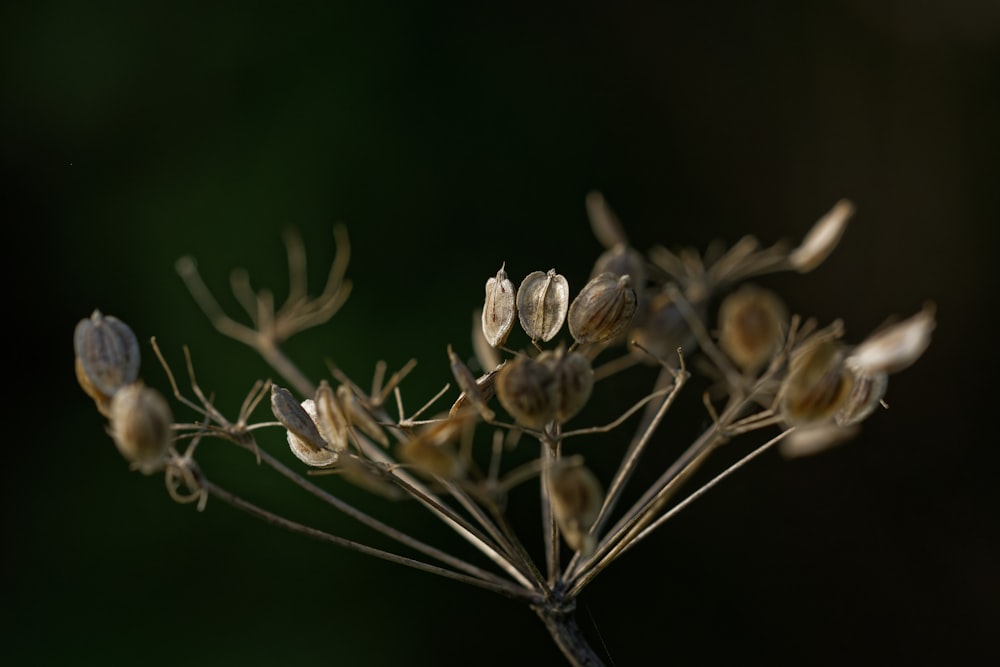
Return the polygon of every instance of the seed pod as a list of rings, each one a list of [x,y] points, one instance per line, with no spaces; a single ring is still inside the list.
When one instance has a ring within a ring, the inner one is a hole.
[[[552,503],[552,511],[565,541],[570,547],[587,555],[594,549],[594,537],[589,534],[590,527],[596,519],[604,498],[604,493],[600,483],[592,472],[581,464],[564,459],[553,464],[547,476]]]
[[[348,447],[348,420],[341,407],[337,397],[327,381],[322,380],[317,390],[314,401],[315,407],[315,421],[320,434],[329,447],[335,451],[342,452]]]
[[[454,416],[449,416],[425,427],[414,437],[397,444],[397,456],[403,461],[413,465],[419,470],[429,475],[449,478],[460,476],[464,469],[454,447],[454,442],[459,439],[465,429],[472,425],[474,412],[461,412]]]
[[[487,342],[493,347],[497,347],[505,342],[512,328],[516,312],[515,301],[515,290],[504,269],[505,263],[495,276],[488,279],[485,290],[485,301],[482,313],[482,329]]]
[[[778,444],[778,451],[785,458],[798,458],[815,455],[849,440],[856,435],[859,429],[854,425],[843,427],[832,422],[828,421],[799,426]]]
[[[525,356],[520,356],[507,362],[497,377],[496,386],[497,396],[501,404],[518,423],[529,428],[541,429],[553,418],[556,408],[556,401],[554,393],[555,378],[551,369],[548,365]]]
[[[848,397],[853,390],[854,376],[845,366],[845,345],[833,340],[823,340],[809,344],[794,355],[789,364],[789,371],[779,390],[778,397],[779,410],[790,425],[823,421],[830,418],[845,406]]]
[[[166,399],[156,390],[145,386],[139,381],[119,388],[111,399],[109,413],[111,434],[117,448],[133,467],[148,475],[162,468],[172,439],[171,428],[173,417]]]
[[[839,200],[833,208],[818,221],[805,236],[801,244],[789,254],[788,259],[791,266],[802,274],[811,271],[824,261],[837,245],[844,232],[848,221],[854,212],[854,204],[847,200]]]
[[[389,446],[389,440],[382,428],[360,402],[348,386],[343,384],[337,387],[336,393],[350,425],[359,429],[378,443],[385,447]]]
[[[603,342],[615,338],[629,326],[636,311],[637,301],[635,290],[631,286],[631,279],[629,275],[616,276],[608,271],[600,274],[589,281],[570,305],[568,313],[568,322],[570,333],[579,344]]]
[[[751,374],[767,363],[780,348],[788,327],[788,314],[784,305],[777,295],[771,291],[750,285],[746,285],[726,297],[720,306],[719,322],[720,330],[720,347],[740,369]]]
[[[272,384],[271,397],[271,408],[276,419],[286,428],[289,447],[293,454],[302,462],[313,467],[327,467],[336,463],[339,458],[339,453],[328,447],[318,430],[316,405],[313,399],[307,399],[301,403],[297,402],[288,390]]]
[[[646,283],[647,277],[646,262],[642,254],[633,248],[625,245],[619,244],[603,252],[596,261],[591,272],[591,278],[595,278],[602,273],[611,273],[616,276],[628,275],[632,279],[631,284],[641,289]]]
[[[610,207],[602,193],[598,191],[592,191],[585,197],[585,206],[592,230],[596,238],[604,247],[609,248],[619,245],[627,245],[627,238],[623,226],[614,212]]]
[[[568,307],[568,283],[564,277],[556,273],[553,268],[546,273],[536,271],[530,274],[522,281],[516,296],[517,312],[521,326],[533,342],[551,340],[562,326]]]
[[[848,361],[849,365],[866,373],[888,372],[893,373],[903,370],[916,361],[929,346],[931,333],[935,327],[935,306],[927,303],[921,311],[907,319],[885,328],[871,335],[853,350]]]
[[[480,389],[477,380],[468,368],[457,356],[449,344],[447,349],[450,361],[450,367],[464,398],[463,403],[468,402],[477,410],[484,420],[489,421],[493,420],[495,416],[494,412],[486,405],[486,400]]]
[[[537,361],[548,366],[552,371],[554,380],[552,392],[555,407],[553,417],[560,423],[564,423],[580,412],[591,396],[594,382],[594,375],[590,361],[582,354],[576,351],[565,353],[561,348],[553,352],[549,351],[538,356]]]
[[[859,372],[848,365],[854,377],[854,381],[850,392],[843,406],[835,415],[835,421],[840,426],[847,426],[861,422],[870,415],[880,403],[887,389],[888,379],[888,374],[884,372],[869,374]]]
[[[75,362],[77,378],[85,392],[97,401],[99,407],[106,413],[109,399],[122,387],[134,383],[138,378],[140,366],[140,352],[136,336],[128,325],[113,316],[105,316],[96,309],[89,318],[80,320],[75,328],[74,337]]]

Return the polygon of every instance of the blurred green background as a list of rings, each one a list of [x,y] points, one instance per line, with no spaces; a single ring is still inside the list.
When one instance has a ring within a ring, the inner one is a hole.
[[[314,378],[324,375],[328,357],[364,385],[377,358],[397,368],[412,356],[421,360],[406,389],[411,410],[447,381],[446,344],[469,356],[469,327],[485,281],[504,260],[513,278],[555,266],[578,290],[601,248],[589,233],[582,200],[590,189],[603,190],[638,247],[696,245],[753,233],[766,243],[799,236],[841,196],[855,200],[859,212],[837,253],[813,275],[772,279],[794,310],[828,321],[843,316],[855,342],[891,314],[908,315],[930,298],[939,306],[939,327],[926,358],[890,381],[887,410],[873,416],[860,439],[816,458],[788,463],[770,455],[735,476],[605,573],[581,601],[580,622],[618,665],[741,663],[753,659],[774,664],[971,664],[995,657],[1000,591],[994,405],[996,376],[992,291],[1000,198],[1000,10],[995,2],[940,2],[495,4],[427,3],[79,3],[42,0],[0,8],[8,317],[14,348],[4,472],[3,663],[11,665],[463,665],[560,664],[561,659],[534,615],[514,602],[287,534],[211,501],[204,513],[170,502],[160,480],[129,473],[73,376],[71,336],[75,323],[96,308],[128,321],[143,342],[155,335],[179,373],[183,344],[192,348],[201,385],[232,415],[253,381],[270,373],[250,351],[214,333],[172,270],[175,259],[190,253],[226,306],[229,270],[246,267],[256,286],[286,287],[282,231],[294,225],[309,245],[311,283],[318,292],[333,251],[331,227],[346,222],[352,239],[354,294],[332,323],[291,342],[290,353]],[[368,539],[364,530],[302,499],[240,456],[206,451],[206,466],[252,495],[348,537]],[[694,391],[666,427],[645,474],[653,477],[707,421]],[[455,540],[419,512],[388,509],[415,532],[450,545]],[[165,390],[166,379],[145,346],[144,379]],[[272,431],[262,440],[284,454],[283,438]]]

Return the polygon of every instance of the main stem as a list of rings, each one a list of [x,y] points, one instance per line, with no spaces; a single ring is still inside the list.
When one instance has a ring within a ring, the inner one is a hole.
[[[595,652],[583,635],[575,619],[575,605],[568,607],[554,607],[547,605],[533,607],[545,625],[551,636],[566,658],[573,667],[605,667],[605,663]]]

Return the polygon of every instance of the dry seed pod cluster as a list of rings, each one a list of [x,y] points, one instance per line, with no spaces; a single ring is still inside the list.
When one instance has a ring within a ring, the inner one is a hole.
[[[113,316],[106,316],[96,309],[89,317],[79,321],[74,332],[74,362],[76,375],[81,388],[93,399],[99,411],[109,419],[109,431],[118,450],[135,468],[147,475],[162,469],[166,460],[172,440],[172,413],[166,400],[157,390],[145,386],[139,379],[141,358],[137,338],[129,326]]]

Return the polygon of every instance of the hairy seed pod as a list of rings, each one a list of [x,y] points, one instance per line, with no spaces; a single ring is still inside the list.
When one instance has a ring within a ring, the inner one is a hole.
[[[503,264],[495,277],[488,278],[485,289],[485,301],[482,313],[482,329],[487,342],[493,347],[497,347],[505,342],[513,326],[516,312],[515,299],[515,289],[512,282],[508,278]]]
[[[586,555],[593,550],[594,544],[593,536],[589,534],[590,527],[596,519],[604,499],[604,493],[600,483],[592,472],[581,464],[564,459],[553,464],[548,473],[547,478],[552,501],[552,511],[565,540],[570,547]]]
[[[725,298],[720,305],[719,318],[720,335],[719,346],[741,370],[752,373],[767,363],[780,348],[788,328],[788,313],[780,298],[772,291],[750,285],[745,285]]]
[[[852,373],[854,378],[851,390],[843,406],[835,415],[835,421],[840,426],[847,426],[861,422],[869,416],[881,403],[886,391],[888,382],[888,373],[882,372],[869,374],[860,372],[847,366]]]
[[[496,386],[497,396],[501,404],[514,419],[518,423],[528,428],[541,429],[555,416],[556,402],[554,394],[555,378],[551,369],[548,365],[526,356],[520,356],[507,362],[497,377]]]
[[[314,399],[315,409],[315,421],[320,434],[323,439],[332,450],[339,452],[346,450],[348,443],[348,421],[338,398],[326,380],[321,380]]]
[[[137,338],[129,326],[113,316],[105,316],[96,309],[90,317],[79,321],[74,331],[74,344],[76,375],[81,386],[98,404],[102,411],[106,413],[108,402],[118,389],[137,381],[140,368],[140,353]]]
[[[155,389],[147,387],[139,382],[120,387],[111,399],[109,414],[111,435],[120,453],[137,469],[147,475],[162,469],[172,439],[171,426],[173,419],[169,405],[164,397]]]
[[[551,340],[560,329],[566,317],[568,306],[568,283],[564,277],[556,273],[553,268],[546,273],[536,271],[530,274],[522,281],[516,296],[517,312],[521,326],[533,342]]]
[[[582,354],[575,351],[567,353],[560,348],[554,352],[550,351],[540,354],[537,361],[551,368],[554,380],[552,393],[554,401],[554,419],[560,423],[564,423],[580,412],[591,396],[594,382],[594,376],[591,362]]]
[[[794,354],[789,364],[788,374],[783,381],[778,394],[779,411],[789,424],[799,424],[823,421],[833,417],[845,404],[853,389],[854,375],[844,364],[846,346],[834,340],[821,340],[808,345]]]
[[[606,271],[591,279],[573,301],[568,310],[568,324],[571,335],[580,344],[604,342],[612,339],[620,334],[629,326],[636,311],[637,301],[635,290],[631,286],[631,279],[629,275],[618,276]]]

